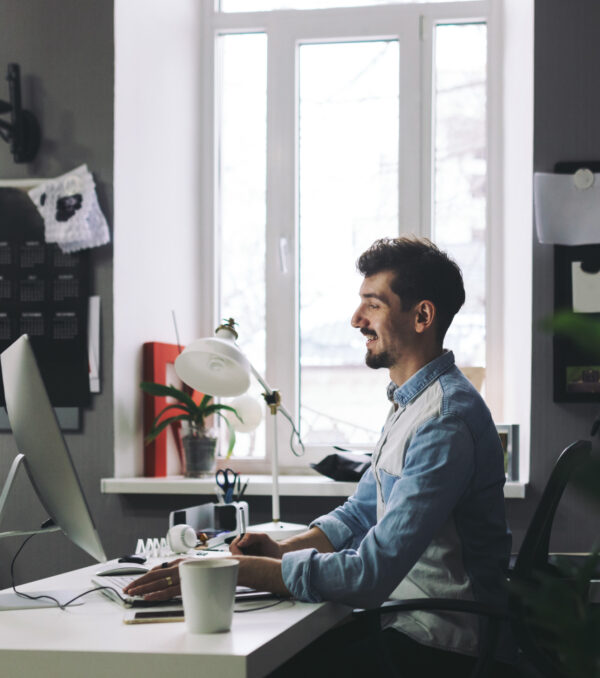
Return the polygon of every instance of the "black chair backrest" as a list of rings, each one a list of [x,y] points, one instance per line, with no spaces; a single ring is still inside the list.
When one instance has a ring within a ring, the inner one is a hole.
[[[525,536],[510,578],[516,581],[535,582],[535,571],[548,570],[549,541],[556,509],[566,486],[576,470],[582,466],[590,459],[592,446],[590,441],[577,441],[566,448],[556,462]],[[546,643],[541,643],[540,630],[529,622],[526,608],[519,594],[514,593],[509,596],[509,604],[513,617],[511,625],[514,634],[525,658],[544,678],[566,678],[558,660]]]
[[[525,536],[514,566],[514,575],[528,577],[534,571],[547,568],[550,536],[555,513],[564,490],[575,470],[584,464],[590,458],[592,446],[591,441],[581,440],[570,444],[562,453],[556,462]]]

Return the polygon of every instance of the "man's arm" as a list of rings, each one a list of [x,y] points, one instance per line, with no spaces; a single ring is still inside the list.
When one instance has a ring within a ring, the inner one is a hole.
[[[291,595],[283,580],[281,568],[281,561],[273,558],[249,556],[231,556],[238,560],[239,564],[238,577],[237,581],[239,585],[246,586],[261,591],[269,591],[283,597],[288,597]]]
[[[431,541],[450,517],[460,498],[467,488],[474,471],[473,455],[474,451],[473,440],[469,430],[460,419],[450,414],[429,421],[422,425],[413,437],[405,456],[405,463],[401,475],[389,477],[394,482],[386,494],[384,514],[376,525],[369,530],[357,549],[343,548],[332,554],[323,554],[313,551],[286,554],[282,560],[282,572],[285,583],[294,597],[302,601],[315,602],[330,600],[360,607],[374,606],[385,600],[416,562]]]
[[[235,539],[230,546],[230,550],[233,555],[264,556],[271,559],[279,559],[286,553],[308,548],[313,548],[322,553],[330,553],[336,551],[323,531],[317,527],[312,527],[305,532],[282,541],[276,542],[266,534],[249,532]]]
[[[282,596],[289,596],[290,592],[284,583],[281,568],[281,557],[285,553],[306,548],[313,548],[322,553],[333,552],[333,547],[323,532],[316,526],[301,534],[281,542],[276,542],[265,534],[259,533],[248,533],[238,538],[230,545],[231,555],[239,561],[238,584],[264,591],[269,591]],[[124,589],[125,594],[144,596],[146,600],[153,601],[167,600],[181,594],[178,564],[183,559],[178,559],[166,567],[159,566],[136,580]],[[245,555],[251,551],[254,555]]]
[[[282,541],[276,542],[264,534],[248,533],[233,541],[230,548],[233,555],[254,555],[281,559],[284,554],[306,549],[314,549],[320,553],[332,553],[347,548],[356,548],[376,521],[376,492],[375,481],[371,468],[361,478],[355,493],[341,506],[314,521],[312,526],[306,532]]]

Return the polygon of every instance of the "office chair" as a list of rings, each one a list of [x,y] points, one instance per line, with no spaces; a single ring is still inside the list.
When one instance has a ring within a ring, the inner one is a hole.
[[[550,654],[540,643],[535,629],[528,623],[521,597],[510,591],[508,598],[508,609],[476,601],[431,598],[387,601],[377,608],[353,610],[356,617],[365,619],[374,637],[374,642],[378,642],[382,615],[417,610],[432,610],[461,612],[478,615],[486,622],[482,624],[479,656],[469,678],[485,678],[489,673],[496,651],[501,623],[505,620],[509,622],[525,664],[545,678],[565,678],[555,657]],[[561,454],[556,462],[526,533],[513,568],[507,573],[508,579],[526,582],[535,581],[535,571],[548,571],[560,576],[558,572],[548,564],[550,535],[555,513],[565,488],[576,469],[580,468],[590,457],[592,446],[590,441],[577,441],[568,446]],[[383,651],[380,655],[386,664],[385,669],[388,675],[396,675],[395,667],[391,665]]]

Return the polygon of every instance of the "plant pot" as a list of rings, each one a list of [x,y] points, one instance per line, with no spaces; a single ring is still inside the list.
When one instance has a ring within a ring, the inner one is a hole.
[[[217,438],[206,433],[206,431],[192,427],[187,434],[183,436],[182,440],[185,457],[185,477],[200,477],[208,473],[214,472],[215,464],[215,454],[217,442]]]

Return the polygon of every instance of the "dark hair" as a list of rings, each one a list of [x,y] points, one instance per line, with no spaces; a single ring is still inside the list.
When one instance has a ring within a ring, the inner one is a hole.
[[[400,298],[403,310],[407,310],[419,301],[428,300],[434,304],[437,312],[437,322],[436,326],[438,338],[442,341],[454,316],[465,302],[465,293],[461,270],[453,260],[428,239],[411,236],[405,236],[396,238],[383,238],[376,241],[357,259],[357,268],[363,276],[368,277],[383,271],[392,271],[395,275],[390,289]]]

